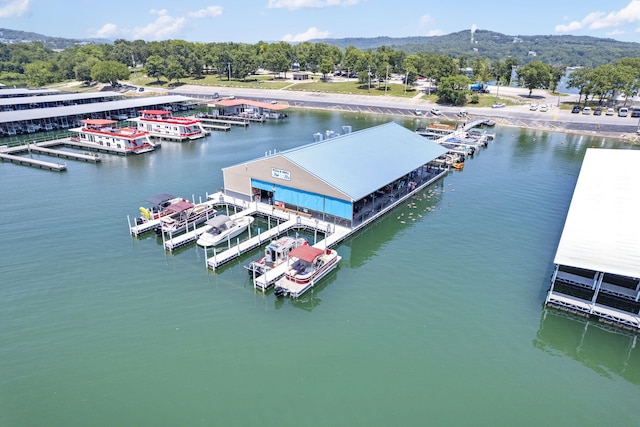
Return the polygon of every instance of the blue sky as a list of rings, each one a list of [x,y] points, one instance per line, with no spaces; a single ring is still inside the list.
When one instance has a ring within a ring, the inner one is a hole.
[[[230,41],[254,43],[260,40],[270,42],[281,41],[298,42],[316,38],[432,36],[473,29],[491,30],[510,35],[549,35],[566,34],[608,37],[624,41],[640,42],[640,0],[520,0],[458,0],[451,2],[444,0],[236,0],[152,0],[123,1],[71,0],[0,0],[0,27],[68,38],[142,39],[147,41],[177,39],[195,42],[221,42]]]

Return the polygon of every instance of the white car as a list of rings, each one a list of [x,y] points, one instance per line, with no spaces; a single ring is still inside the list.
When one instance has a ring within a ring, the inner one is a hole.
[[[586,115],[590,115],[592,111],[591,108],[592,107],[587,106],[583,108],[582,113],[582,114]]]
[[[547,112],[548,110],[548,105],[546,104],[542,104],[540,107],[539,111],[542,112]]]
[[[506,106],[506,104],[504,103],[494,103],[492,106],[492,108],[502,108]]]
[[[430,110],[431,114],[436,115],[440,115],[441,113],[441,111],[437,108],[433,108]]]
[[[415,109],[415,114],[420,116],[421,114],[422,116],[422,111],[419,109]]]
[[[538,108],[538,104],[536,103],[534,103],[530,105],[530,111],[536,111]]]
[[[606,113],[607,116],[613,116],[615,114],[615,110],[612,108],[607,108]]]

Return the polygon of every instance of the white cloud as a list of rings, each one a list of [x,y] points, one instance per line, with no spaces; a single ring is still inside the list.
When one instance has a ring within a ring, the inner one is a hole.
[[[120,31],[117,26],[117,25],[109,23],[107,23],[93,34],[93,37],[102,38],[116,38]]]
[[[607,32],[606,35],[609,36],[616,36],[620,35],[625,34],[625,31],[619,30],[612,30],[614,31]],[[636,31],[638,31],[637,29]]]
[[[267,8],[284,8],[292,10],[304,8],[320,8],[336,6],[351,6],[359,3],[360,0],[269,0]]]
[[[433,29],[435,30],[430,30],[427,34],[427,36],[439,36],[444,34],[444,32],[442,30],[438,29]]]
[[[193,12],[188,13],[188,16],[192,18],[211,18],[216,17],[222,15],[223,11],[223,7],[219,6],[210,6],[203,9]]]
[[[135,40],[139,39],[146,40],[165,40],[175,38],[187,24],[187,19],[184,17],[171,17],[166,9],[152,9],[149,13],[156,16],[155,20],[143,26],[130,28],[121,28],[114,24],[108,23],[92,34],[92,37],[109,38],[126,38]]]
[[[0,18],[8,18],[21,16],[29,11],[30,0],[5,0],[0,3]]]
[[[293,35],[290,34],[283,36],[282,41],[291,42],[302,42],[307,41],[313,39],[317,39],[326,38],[330,35],[330,31],[321,31],[317,29],[319,28],[314,27],[310,27],[306,32]]]
[[[183,17],[175,18],[163,13],[154,21],[142,27],[136,27],[128,31],[127,31],[133,39],[156,40],[164,40],[173,38],[177,34],[185,27],[187,20]]]
[[[554,31],[563,33],[572,32],[586,28],[593,30],[599,30],[607,28],[623,26],[640,22],[640,0],[631,0],[627,6],[619,10],[608,13],[598,11],[589,13],[582,19],[578,21],[573,21],[565,25],[557,25]]]
[[[428,15],[424,15],[421,17],[419,22],[420,26],[425,26],[431,24],[435,22],[435,20],[432,16]]]
[[[567,33],[576,31],[581,29],[585,26],[580,22],[576,21],[573,21],[566,25],[560,24],[562,25],[556,25],[555,30],[556,32],[561,33]]]

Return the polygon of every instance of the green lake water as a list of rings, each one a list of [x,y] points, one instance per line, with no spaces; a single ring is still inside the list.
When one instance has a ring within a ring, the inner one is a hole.
[[[593,137],[496,127],[497,139],[467,162],[463,172],[453,172],[336,248],[343,258],[339,268],[324,279],[320,286],[297,300],[275,298],[272,292],[256,293],[243,266],[260,255],[257,250],[215,272],[205,268],[205,251],[193,245],[169,255],[155,235],[134,239],[128,233],[127,215],[134,217],[148,196],[166,192],[197,199],[222,188],[222,167],[311,142],[313,134],[350,125],[356,130],[394,120],[390,117],[293,110],[286,121],[252,125],[183,144],[167,142],[155,153],[129,158],[105,155],[99,165],[69,161],[67,173],[54,173],[1,162],[2,191],[0,237],[0,426],[373,426],[462,425],[495,426],[536,425],[639,425],[635,410],[640,392],[640,354],[633,336],[542,307],[553,269],[553,259],[585,150],[589,147],[630,148],[625,142]],[[395,119],[412,129],[421,123],[399,119]]]

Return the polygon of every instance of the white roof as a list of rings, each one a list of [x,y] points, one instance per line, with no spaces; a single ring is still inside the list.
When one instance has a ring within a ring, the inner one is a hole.
[[[638,196],[640,188],[640,150],[608,149],[587,149],[576,185],[554,261],[559,264],[632,277],[640,277],[640,200]]]

